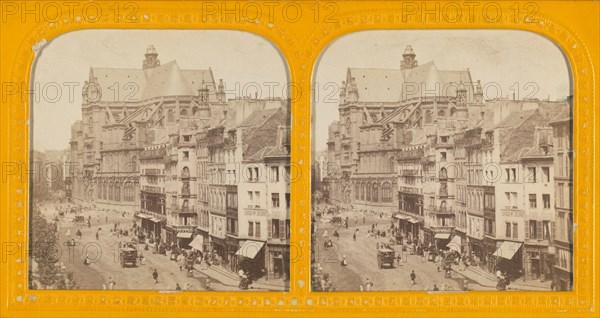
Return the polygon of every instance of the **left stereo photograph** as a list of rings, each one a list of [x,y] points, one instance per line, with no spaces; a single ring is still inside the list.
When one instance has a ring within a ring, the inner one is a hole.
[[[290,253],[290,83],[287,63],[276,47],[264,38],[250,33],[233,31],[133,30],[89,30],[68,33],[38,47],[31,83],[30,194],[29,289],[233,291],[289,291]]]

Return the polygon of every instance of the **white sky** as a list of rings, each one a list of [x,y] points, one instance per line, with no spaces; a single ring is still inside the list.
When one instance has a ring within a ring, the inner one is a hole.
[[[314,149],[318,151],[325,149],[328,135],[328,127],[331,122],[338,119],[339,84],[345,79],[347,67],[399,69],[405,46],[411,44],[420,65],[433,60],[438,68],[442,70],[464,69],[469,68],[473,81],[481,80],[483,87],[490,87],[486,98],[493,98],[496,93],[491,87],[494,82],[500,85],[503,96],[512,96],[515,82],[519,83],[520,99],[531,93],[533,89],[525,90],[526,83],[534,81],[539,89],[533,98],[557,100],[570,95],[571,88],[569,67],[561,50],[551,41],[534,33],[519,31],[509,31],[451,30],[445,31],[413,30],[409,31],[367,31],[350,34],[340,38],[330,44],[323,52],[314,72],[315,90],[320,93],[314,95],[315,106],[313,114]]]
[[[90,66],[101,68],[134,68],[141,69],[144,55],[149,44],[153,44],[158,52],[158,57],[162,65],[175,59],[181,69],[207,69],[211,66],[216,82],[221,78],[225,81],[228,98],[244,94],[254,94],[255,90],[247,83],[257,83],[263,88],[258,97],[269,98],[269,83],[278,83],[274,90],[274,97],[287,97],[284,86],[288,81],[287,62],[283,59],[278,50],[267,40],[254,34],[236,31],[190,30],[87,30],[68,33],[53,40],[44,47],[36,62],[33,72],[34,89],[36,93],[33,103],[33,138],[35,150],[44,150],[67,149],[69,145],[71,124],[81,118],[81,92],[84,81],[88,79]],[[63,83],[76,83],[80,85],[73,89],[74,94],[69,94],[69,84]],[[60,97],[57,97],[57,87],[60,88]],[[240,83],[236,90],[234,83]]]

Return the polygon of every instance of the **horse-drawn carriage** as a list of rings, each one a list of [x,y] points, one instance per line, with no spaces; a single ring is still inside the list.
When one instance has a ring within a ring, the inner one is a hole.
[[[85,220],[84,216],[80,215],[76,215],[73,219],[73,223],[80,225],[81,225],[85,224]]]
[[[133,244],[127,244],[127,243],[119,249],[119,260],[122,268],[126,266],[124,265],[131,264],[134,266],[137,266],[137,263],[139,258],[137,250]]]

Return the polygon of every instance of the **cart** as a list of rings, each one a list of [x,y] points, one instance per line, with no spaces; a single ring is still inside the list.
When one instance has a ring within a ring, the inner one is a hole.
[[[120,249],[119,258],[121,266],[122,267],[124,267],[128,264],[132,264],[133,266],[137,266],[138,258],[139,260],[137,250],[130,245],[127,246]]]

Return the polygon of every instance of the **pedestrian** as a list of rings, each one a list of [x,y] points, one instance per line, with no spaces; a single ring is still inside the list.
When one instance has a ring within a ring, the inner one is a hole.
[[[365,290],[367,291],[371,291],[371,289],[373,285],[373,284],[370,280],[369,278],[366,278]]]
[[[363,224],[367,223],[366,222],[366,219],[363,215]]]
[[[555,283],[553,280],[550,285],[551,291],[554,291],[555,289]]]
[[[182,289],[178,283],[176,283],[176,287],[175,290],[181,291]]]
[[[105,216],[105,222],[108,223],[108,216]]]
[[[324,238],[328,238],[328,232],[329,231],[325,230],[322,237]]]
[[[108,288],[109,290],[113,290],[114,287],[116,283],[112,278],[113,277],[109,277],[108,284]]]
[[[71,233],[70,229],[67,229],[66,234],[67,239],[70,238]]]
[[[154,277],[155,283],[156,285],[158,282],[158,276],[159,276],[157,271],[156,268],[152,274],[153,279]]]
[[[436,284],[434,284],[433,291],[439,291],[439,289]]]
[[[343,255],[343,260],[342,258],[341,265],[343,266],[347,266],[347,264],[346,255]]]
[[[356,234],[357,236],[356,230],[353,234],[353,240],[356,241]]]
[[[397,260],[397,265],[399,266],[402,259],[401,257],[401,253],[398,253],[397,258],[396,256]]]
[[[410,278],[413,286],[414,285],[416,284],[416,273],[415,275],[414,270],[412,270],[410,276]]]
[[[97,241],[98,239],[99,241],[99,232],[96,232],[95,236]]]

